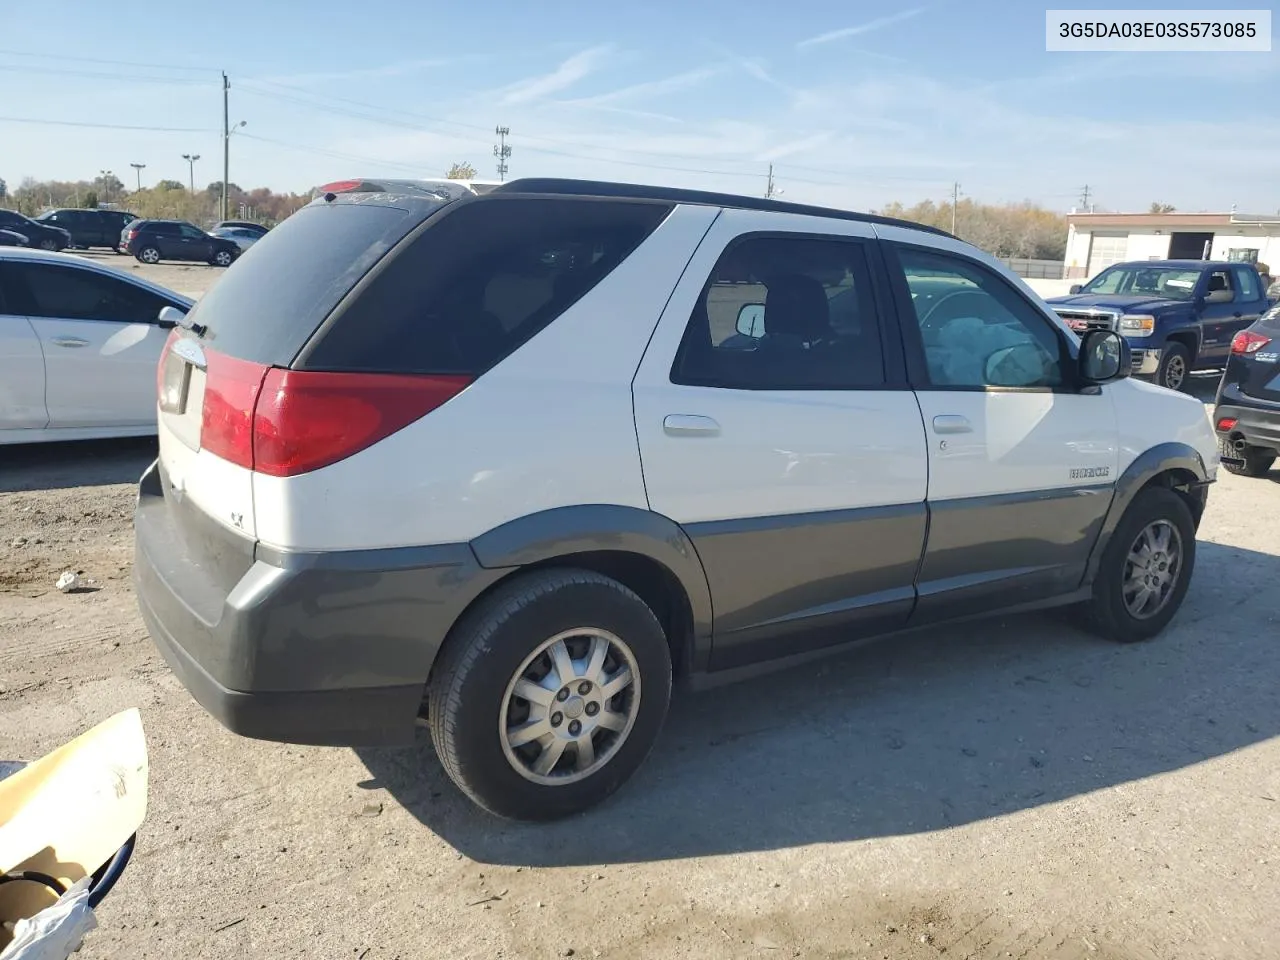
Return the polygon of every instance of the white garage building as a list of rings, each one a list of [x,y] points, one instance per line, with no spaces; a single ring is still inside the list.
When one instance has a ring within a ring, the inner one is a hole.
[[[1065,261],[1066,278],[1077,279],[1092,277],[1105,267],[1121,261],[1155,259],[1203,259],[1244,261],[1267,264],[1275,275],[1280,269],[1280,216],[1238,214],[1169,213],[1165,214],[1074,213],[1068,216],[1068,237]]]

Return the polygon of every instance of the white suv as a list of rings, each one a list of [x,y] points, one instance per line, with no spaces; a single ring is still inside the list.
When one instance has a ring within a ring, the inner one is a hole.
[[[142,479],[136,520],[138,601],[156,644],[195,698],[232,731],[262,739],[329,744],[407,741],[424,716],[445,770],[469,797],[495,814],[552,819],[601,801],[629,777],[656,743],[676,678],[696,686],[798,661],[869,638],[981,614],[1076,604],[1099,633],[1123,642],[1154,636],[1175,616],[1191,577],[1197,528],[1218,463],[1213,433],[1199,401],[1130,379],[1126,344],[1112,332],[1078,338],[1017,279],[984,253],[937,230],[872,216],[693,191],[556,180],[518,180],[476,197],[427,183],[352,181],[335,185],[259,241],[175,329],[159,371],[159,458]]]

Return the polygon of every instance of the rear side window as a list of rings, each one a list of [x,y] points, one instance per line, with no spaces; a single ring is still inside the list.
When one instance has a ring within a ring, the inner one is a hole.
[[[345,294],[377,263],[390,248],[421,222],[424,213],[390,205],[369,203],[336,203],[304,207],[254,244],[254,255],[238,261],[200,301],[190,316],[207,328],[206,341],[217,351],[265,365],[289,366],[305,343]]]
[[[300,368],[322,370],[477,375],[499,362],[559,316],[618,266],[664,220],[672,205],[647,202],[493,196],[464,202],[439,218],[394,257],[348,305],[334,315],[299,359]],[[269,233],[245,264],[259,260],[258,248],[273,241]]]

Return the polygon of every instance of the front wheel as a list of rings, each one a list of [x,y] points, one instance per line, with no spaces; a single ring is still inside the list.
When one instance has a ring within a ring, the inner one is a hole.
[[[1190,353],[1185,345],[1175,342],[1169,342],[1163,351],[1155,379],[1157,384],[1176,391],[1182,390],[1186,381],[1190,367]]]
[[[461,620],[448,639],[428,691],[428,720],[435,748],[448,775],[473,801],[496,815],[518,820],[549,820],[573,814],[601,802],[625,782],[650,753],[664,721],[671,694],[671,658],[664,631],[649,607],[627,587],[605,576],[584,570],[560,569],[521,575],[500,587]]]
[[[230,251],[225,250],[221,250],[214,253],[211,263],[216,266],[225,268],[230,266],[234,259],[234,257]]]
[[[153,265],[158,263],[161,257],[159,250],[152,246],[142,247],[137,253],[136,257],[140,262]]]
[[[39,249],[50,252],[55,252],[59,249],[56,241],[48,239],[40,241],[38,245]]]
[[[1155,486],[1139,493],[1119,522],[1104,551],[1093,587],[1093,596],[1085,605],[1087,624],[1096,634],[1124,643],[1146,640],[1161,632],[1177,612],[1185,596],[1194,566],[1196,544],[1194,522],[1188,505],[1174,490]]]

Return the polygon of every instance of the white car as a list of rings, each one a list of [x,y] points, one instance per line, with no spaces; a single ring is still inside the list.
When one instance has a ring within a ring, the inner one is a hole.
[[[194,302],[174,292],[75,255],[0,246],[0,444],[150,435],[156,432],[155,392],[157,363],[174,322],[158,318],[164,306],[185,314]]]
[[[236,244],[242,252],[248,250],[251,246],[265,235],[261,232],[241,227],[219,227],[210,231],[210,235],[230,240]]]
[[[1113,330],[1077,336],[1016,277],[987,254],[940,231],[891,219],[741,197],[618,184],[518,179],[480,196],[387,181],[330,184],[201,299],[161,363],[158,460],[142,478],[135,521],[137,598],[154,641],[196,700],[233,731],[259,738],[332,745],[408,740],[424,716],[446,772],[473,801],[504,817],[562,817],[604,799],[629,777],[657,742],[675,680],[698,686],[788,664],[871,638],[983,614],[1076,605],[1097,633],[1125,643],[1155,636],[1178,611],[1193,571],[1196,530],[1219,465],[1216,441],[1200,401],[1131,379],[1128,346]]]

